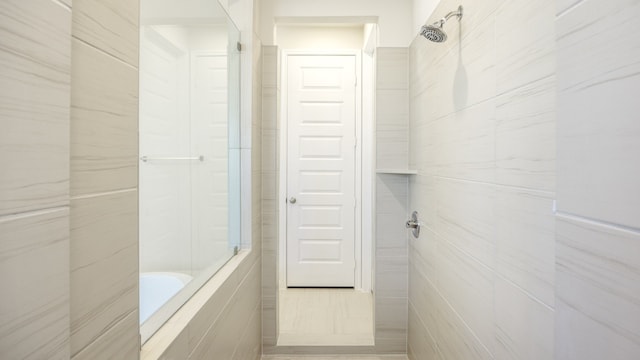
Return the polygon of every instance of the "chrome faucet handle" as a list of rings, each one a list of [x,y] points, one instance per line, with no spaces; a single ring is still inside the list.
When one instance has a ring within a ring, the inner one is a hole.
[[[408,220],[405,225],[407,229],[412,229],[412,233],[415,238],[418,238],[420,233],[420,222],[418,219],[418,212],[414,210],[411,216],[411,219]]]

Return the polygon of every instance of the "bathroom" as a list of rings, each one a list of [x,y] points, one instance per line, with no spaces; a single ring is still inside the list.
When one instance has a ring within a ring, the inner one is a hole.
[[[227,175],[239,174],[226,188],[237,207],[228,202],[228,260],[143,341],[141,336],[139,300],[144,204],[143,172],[152,153],[143,153],[141,31],[145,24],[141,2],[106,0],[7,0],[0,7],[2,71],[0,211],[0,359],[450,359],[640,359],[640,170],[635,159],[640,152],[639,94],[640,90],[640,2],[636,0],[492,0],[488,1],[444,0],[215,0],[231,20],[227,42],[237,33],[241,50],[229,46],[238,74],[226,100],[240,132],[229,137]],[[355,55],[357,79],[356,162],[356,219],[353,230],[359,240],[354,289],[369,294],[373,341],[364,345],[284,345],[279,341],[282,313],[284,215],[305,199],[286,190],[287,82],[287,59],[300,55]],[[448,34],[445,42],[432,42],[419,34],[424,24]],[[404,226],[415,210],[420,229],[418,238]],[[199,166],[198,156],[188,166]]]

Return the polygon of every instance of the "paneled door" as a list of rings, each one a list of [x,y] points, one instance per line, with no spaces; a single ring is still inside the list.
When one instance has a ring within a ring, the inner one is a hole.
[[[355,280],[355,181],[356,160],[355,156],[356,136],[356,57],[352,55],[289,55],[287,59],[287,164],[287,243],[286,281],[288,287],[353,287]]]

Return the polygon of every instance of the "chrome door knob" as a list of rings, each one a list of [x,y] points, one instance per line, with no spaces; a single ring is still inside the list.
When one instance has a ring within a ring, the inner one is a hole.
[[[295,204],[297,201],[298,200],[294,197],[291,197],[289,200],[289,201],[291,204]]]

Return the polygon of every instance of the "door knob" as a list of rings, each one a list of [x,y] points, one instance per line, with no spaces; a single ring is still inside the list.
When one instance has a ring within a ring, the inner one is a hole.
[[[291,204],[295,204],[297,201],[298,200],[294,197],[291,197],[289,200],[289,201]]]

